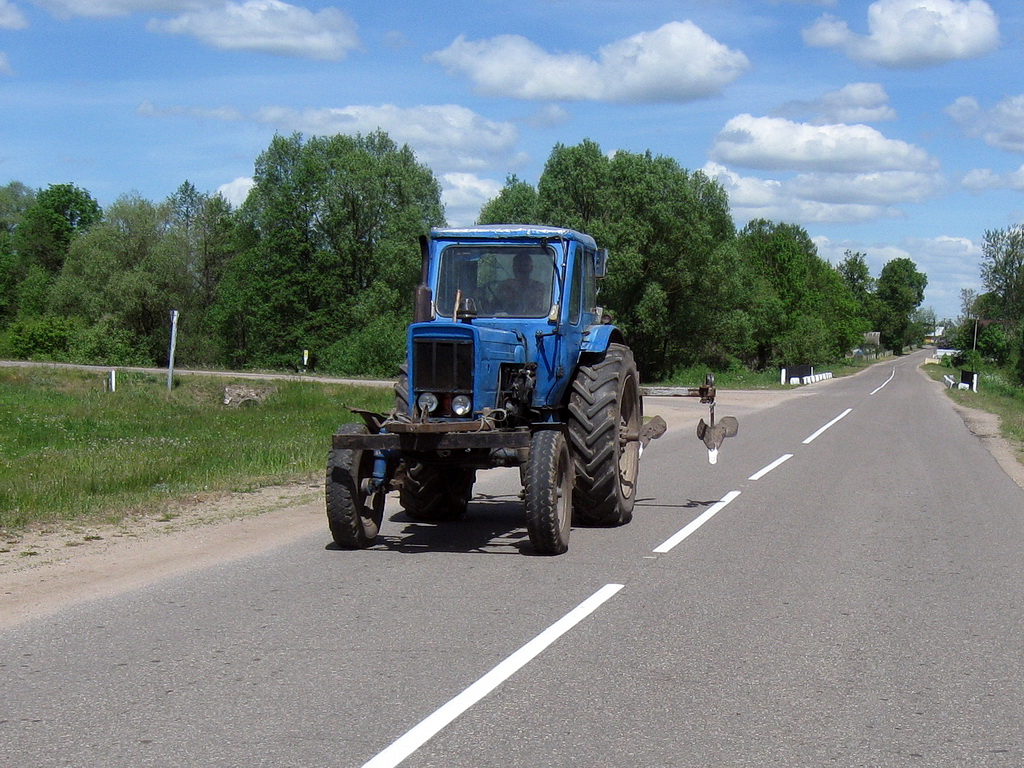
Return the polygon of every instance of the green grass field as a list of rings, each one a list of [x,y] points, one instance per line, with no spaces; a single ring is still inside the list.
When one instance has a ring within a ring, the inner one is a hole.
[[[19,530],[32,524],[71,520],[116,521],[139,509],[159,510],[161,506],[202,492],[241,491],[318,475],[322,473],[331,436],[340,423],[355,420],[345,406],[387,411],[394,405],[391,390],[304,382],[247,380],[243,383],[275,389],[264,402],[231,407],[223,405],[224,386],[233,380],[202,376],[180,376],[169,393],[164,376],[120,372],[115,392],[106,391],[107,374],[38,368],[0,369],[0,529]]]

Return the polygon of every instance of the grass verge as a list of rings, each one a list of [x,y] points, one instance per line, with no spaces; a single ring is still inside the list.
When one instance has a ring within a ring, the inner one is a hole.
[[[1002,435],[1013,447],[1018,459],[1024,463],[1024,388],[1016,386],[999,370],[988,370],[980,373],[977,393],[967,390],[947,389],[948,396],[961,405],[995,414],[999,417],[1000,430]],[[924,370],[936,381],[942,381],[945,374],[953,375],[959,382],[960,371],[940,365],[927,365]]]
[[[244,491],[310,477],[322,471],[331,435],[340,423],[355,420],[345,406],[385,411],[393,406],[393,394],[387,389],[292,381],[243,382],[273,392],[263,401],[228,407],[223,404],[224,386],[233,382],[228,378],[181,377],[171,392],[166,390],[166,377],[135,373],[120,373],[115,392],[105,391],[106,374],[48,369],[0,369],[0,529],[16,531],[33,524],[76,520],[115,522],[140,509],[159,513],[175,502],[206,492]]]

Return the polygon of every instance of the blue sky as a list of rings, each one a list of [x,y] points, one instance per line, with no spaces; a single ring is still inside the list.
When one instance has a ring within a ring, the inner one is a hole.
[[[254,162],[276,133],[332,134],[384,130],[413,149],[441,180],[449,224],[468,224],[510,173],[535,184],[553,144],[593,139],[607,152],[651,150],[715,177],[727,188],[738,228],[755,216],[802,225],[833,264],[849,249],[864,251],[875,276],[888,259],[909,256],[930,279],[924,303],[942,318],[960,314],[960,288],[981,289],[978,269],[984,232],[1024,221],[1024,5],[1017,0],[588,0],[308,2],[275,0],[0,0],[0,185],[15,180],[36,188],[68,181],[86,189],[105,206],[127,192],[162,201],[185,180],[237,203],[244,199]]]

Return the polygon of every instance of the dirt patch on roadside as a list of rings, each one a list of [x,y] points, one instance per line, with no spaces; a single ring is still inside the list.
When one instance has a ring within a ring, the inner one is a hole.
[[[1005,472],[1020,487],[1024,490],[1024,464],[1020,463],[1024,455],[1024,449],[1011,443],[1002,436],[997,415],[965,406],[947,398],[954,409],[961,417],[969,431],[980,439],[986,448]]]
[[[1015,444],[1003,437],[1000,427],[1000,420],[998,415],[960,404],[941,391],[940,396],[948,403],[961,418],[969,431],[978,438],[1004,471],[1019,487],[1024,488],[1024,446]],[[922,366],[917,367],[918,372],[937,387],[944,387],[943,382],[932,379]]]
[[[320,481],[311,481],[267,488],[251,493],[223,494],[185,502],[160,515],[132,517],[117,525],[89,524],[51,525],[16,534],[0,532],[0,629],[50,614],[65,606],[134,589],[169,576],[239,558],[277,546],[317,530],[326,530]]]

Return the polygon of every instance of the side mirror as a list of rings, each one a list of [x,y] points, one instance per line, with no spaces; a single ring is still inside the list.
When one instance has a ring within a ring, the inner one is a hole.
[[[607,248],[599,248],[596,253],[594,267],[594,275],[598,278],[604,278],[607,272],[608,252]]]

